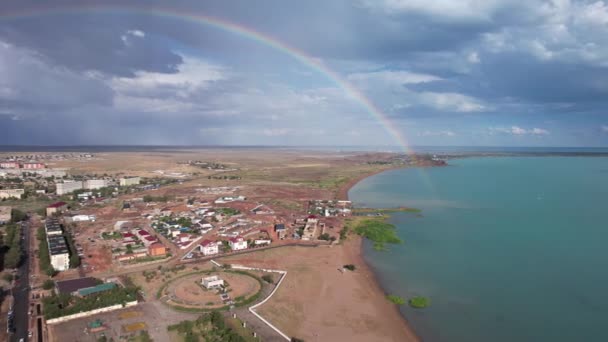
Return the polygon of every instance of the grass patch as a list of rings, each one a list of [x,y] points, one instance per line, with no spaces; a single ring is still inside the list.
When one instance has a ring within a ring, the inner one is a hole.
[[[391,302],[394,304],[398,305],[402,305],[405,303],[405,299],[399,296],[395,295],[388,295],[386,298]]]
[[[413,308],[425,308],[429,306],[430,304],[430,299],[426,297],[418,296],[409,299],[408,304]]]
[[[379,251],[386,250],[386,244],[399,244],[404,242],[396,235],[395,226],[384,221],[384,218],[364,218],[366,219],[357,220],[354,226],[354,231],[359,235],[366,238],[374,243],[374,249]]]

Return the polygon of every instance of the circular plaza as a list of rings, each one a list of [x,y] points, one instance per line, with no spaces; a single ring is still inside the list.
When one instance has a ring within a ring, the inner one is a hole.
[[[161,291],[160,296],[163,302],[177,309],[198,310],[211,310],[220,308],[234,304],[238,304],[245,301],[259,293],[261,289],[261,284],[259,280],[253,276],[239,272],[239,273],[228,271],[218,271],[214,272],[204,272],[187,275],[169,281]]]

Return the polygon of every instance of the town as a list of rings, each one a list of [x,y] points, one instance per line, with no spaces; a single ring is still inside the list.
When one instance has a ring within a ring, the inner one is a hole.
[[[4,225],[5,235],[4,244],[10,248],[4,259],[3,281],[13,289],[2,303],[7,311],[6,323],[8,335],[17,334],[17,321],[25,319],[27,323],[27,336],[40,341],[63,340],[63,330],[56,330],[57,326],[113,310],[117,304],[133,306],[153,300],[153,293],[145,289],[133,274],[142,274],[146,285],[168,270],[193,270],[203,263],[214,263],[218,258],[285,246],[329,246],[339,244],[345,218],[352,215],[352,202],[342,199],[305,197],[286,204],[291,199],[272,196],[244,184],[184,186],[191,179],[171,176],[176,172],[151,172],[148,176],[73,172],[67,167],[51,167],[43,161],[78,159],[85,162],[97,159],[96,155],[85,153],[50,157],[43,154],[29,157],[10,156],[0,163],[0,224]],[[218,308],[240,306],[246,297],[261,291],[266,292],[281,279],[281,273],[251,271],[253,278],[266,279],[261,287],[252,282],[249,290],[238,290],[251,279],[213,268],[198,276],[203,289],[220,289],[216,297],[205,295],[205,305]],[[215,176],[237,170],[216,162],[188,161],[176,163],[194,168],[191,177],[202,167],[208,172],[207,180],[228,182],[240,179],[232,174],[228,177]],[[195,307],[193,296],[201,289],[181,289],[184,284],[179,282],[154,291],[173,291],[169,299],[157,298],[166,305],[163,311],[186,302]],[[87,319],[84,330],[101,339],[113,326],[101,319]],[[117,337],[127,337],[150,331],[134,325]],[[14,289],[29,293],[29,301],[19,300]],[[34,211],[24,212],[30,202],[45,205]],[[19,318],[19,311],[28,313],[24,318]],[[259,334],[268,329],[260,326]],[[249,323],[262,325],[263,321]]]

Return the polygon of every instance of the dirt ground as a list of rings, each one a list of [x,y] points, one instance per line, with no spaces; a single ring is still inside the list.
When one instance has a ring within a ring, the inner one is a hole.
[[[155,341],[169,341],[169,335],[166,328],[169,325],[177,323],[183,320],[189,320],[196,319],[198,315],[173,311],[159,302],[143,303],[136,306],[94,316],[85,318],[72,320],[61,324],[49,325],[49,334],[51,341],[64,342],[62,341],[79,342],[95,342],[104,334],[108,340],[112,338],[116,341],[121,341],[120,336],[129,336],[130,334],[124,331],[124,326],[140,322],[145,322],[150,337]],[[96,319],[100,319],[108,328],[102,332],[85,334],[85,330],[88,324]],[[136,335],[140,332],[134,332],[133,335]]]
[[[222,262],[285,270],[289,272],[280,288],[272,298],[258,309],[258,313],[289,335],[301,338],[307,341],[338,341],[342,340],[355,341],[417,341],[417,338],[407,325],[394,305],[387,301],[360,255],[360,238],[350,236],[348,241],[342,246],[330,247],[288,247],[240,256],[221,258]],[[357,266],[356,272],[339,271],[343,264],[352,264]]]
[[[168,285],[167,292],[176,297],[180,305],[183,303],[191,303],[191,305],[186,304],[186,306],[193,307],[200,307],[209,308],[220,307],[224,305],[218,294],[215,290],[204,290],[200,285],[202,277],[217,275],[226,282],[230,286],[228,294],[233,299],[241,296],[248,297],[254,294],[260,290],[260,285],[258,281],[252,277],[245,275],[223,272],[208,274],[201,274],[184,277],[176,280]],[[214,303],[208,306],[207,303]]]

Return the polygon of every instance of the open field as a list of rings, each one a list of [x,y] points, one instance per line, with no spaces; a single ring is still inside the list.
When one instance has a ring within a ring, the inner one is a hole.
[[[258,309],[259,313],[290,336],[294,336],[312,341],[335,341],[343,339],[347,336],[349,341],[415,341],[416,337],[400,316],[395,307],[386,300],[359,254],[361,239],[352,235],[344,245],[331,247],[288,247],[240,256],[222,258],[219,262],[287,270],[288,274],[280,288],[272,298]],[[345,264],[355,264],[357,268],[354,272],[346,271],[342,273],[339,269]]]

